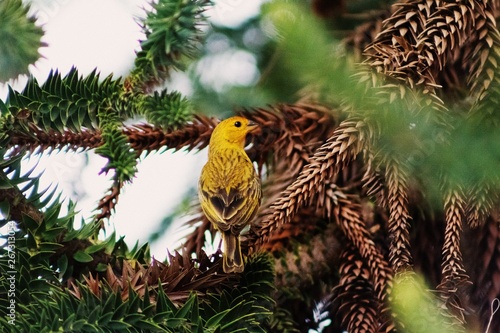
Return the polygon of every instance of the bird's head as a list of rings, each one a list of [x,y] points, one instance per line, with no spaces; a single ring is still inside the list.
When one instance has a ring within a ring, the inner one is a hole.
[[[243,117],[235,116],[222,121],[215,128],[212,134],[210,142],[211,147],[215,143],[222,145],[228,145],[226,144],[237,145],[244,148],[246,135],[258,127],[257,124]]]

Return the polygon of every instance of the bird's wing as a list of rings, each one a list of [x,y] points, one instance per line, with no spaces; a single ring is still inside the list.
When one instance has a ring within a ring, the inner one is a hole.
[[[217,213],[221,220],[228,221],[233,220],[237,214],[242,208],[245,203],[245,199],[237,189],[231,188],[227,193],[225,189],[220,189],[209,198],[211,204]]]
[[[209,219],[216,224],[218,229],[225,231],[230,229],[234,233],[239,233],[255,214],[257,209],[260,204],[260,188],[259,179],[257,178],[255,183],[244,190],[232,188],[228,191],[223,188],[214,189],[209,192],[204,190],[200,191],[201,198],[206,204],[204,208],[205,213]]]

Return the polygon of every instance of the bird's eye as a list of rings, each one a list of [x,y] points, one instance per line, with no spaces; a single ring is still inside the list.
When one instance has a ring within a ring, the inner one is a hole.
[[[234,126],[239,128],[240,126],[241,128],[241,124],[242,125],[240,121],[236,121],[234,124]]]

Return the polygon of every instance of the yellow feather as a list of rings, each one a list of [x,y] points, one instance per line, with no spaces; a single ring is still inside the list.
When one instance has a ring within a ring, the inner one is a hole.
[[[226,273],[243,271],[244,267],[240,246],[239,235],[242,229],[250,223],[259,208],[262,194],[260,180],[251,161],[244,150],[246,135],[257,127],[244,117],[233,117],[221,122],[214,130],[210,138],[208,160],[202,170],[199,182],[199,199],[203,212],[216,229],[222,233],[223,249],[223,268]]]

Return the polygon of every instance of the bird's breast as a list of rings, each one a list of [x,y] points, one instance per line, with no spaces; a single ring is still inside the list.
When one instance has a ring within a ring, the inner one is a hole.
[[[207,178],[211,180],[216,187],[226,189],[228,193],[233,189],[239,189],[247,186],[256,173],[252,163],[244,151],[240,152],[232,150],[223,151],[212,153],[205,167],[204,173],[206,173]]]

